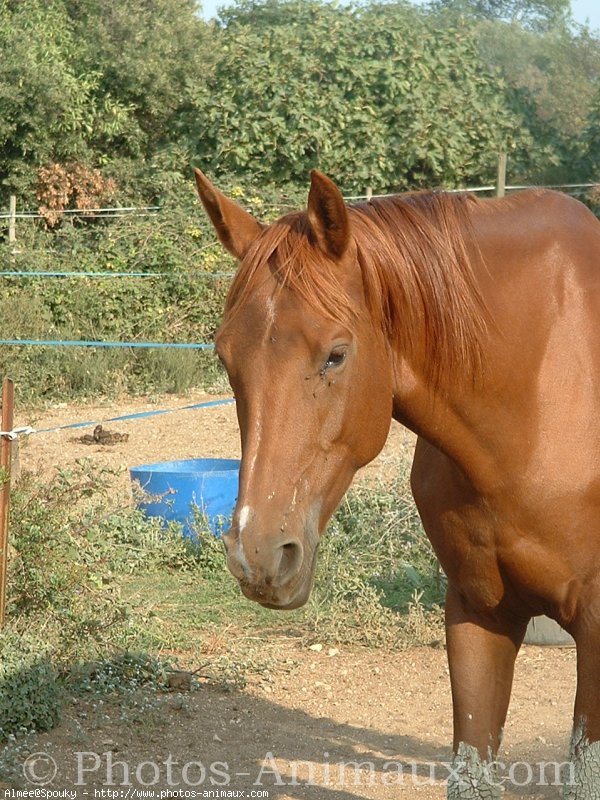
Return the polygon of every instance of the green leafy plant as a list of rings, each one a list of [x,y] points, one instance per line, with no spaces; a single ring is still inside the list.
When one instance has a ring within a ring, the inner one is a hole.
[[[194,105],[199,111],[189,125],[199,159],[215,170],[252,174],[255,181],[303,182],[312,166],[333,174],[347,193],[364,193],[368,185],[382,191],[462,185],[466,182],[489,181],[495,174],[497,151],[506,149],[523,159],[537,147],[501,76],[482,62],[473,25],[459,16],[451,22],[409,5],[376,3],[355,7],[316,2],[285,2],[241,3],[236,8],[222,12],[224,23],[214,66],[206,81],[195,86]]]
[[[0,633],[0,743],[5,742],[11,736],[22,735],[38,730],[50,730],[60,719],[62,700],[62,694],[56,670],[49,657],[43,652],[44,648],[35,635],[21,634],[8,630]]]

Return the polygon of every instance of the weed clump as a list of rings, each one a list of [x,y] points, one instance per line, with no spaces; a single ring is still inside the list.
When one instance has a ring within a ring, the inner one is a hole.
[[[136,512],[106,514],[111,473],[93,469],[89,463],[82,461],[76,470],[59,472],[50,483],[37,482],[31,475],[23,475],[12,494],[12,520],[8,572],[7,625],[0,635],[0,741],[35,730],[49,730],[59,720],[65,680],[74,666],[126,651],[135,640],[135,625],[130,608],[121,595],[118,576],[128,558],[123,556],[123,546],[129,544],[128,557],[134,552],[133,542],[137,534],[137,546],[150,525]],[[151,557],[159,561],[163,555],[160,550]]]
[[[10,629],[0,633],[0,651],[2,655],[0,662],[0,743],[7,741],[10,737],[25,735],[34,731],[49,731],[59,721],[62,698],[57,672],[42,643],[36,641],[34,636],[24,634],[20,635]]]

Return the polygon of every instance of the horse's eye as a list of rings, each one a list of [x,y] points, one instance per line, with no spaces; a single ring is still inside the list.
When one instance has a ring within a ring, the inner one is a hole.
[[[347,351],[346,348],[339,347],[333,349],[329,355],[325,363],[325,369],[335,368],[341,366],[345,360]]]

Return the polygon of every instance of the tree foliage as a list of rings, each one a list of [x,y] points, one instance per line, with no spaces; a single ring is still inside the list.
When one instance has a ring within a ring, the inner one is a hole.
[[[570,0],[435,0],[432,4],[434,8],[443,9],[464,14],[469,14],[481,19],[494,20],[501,20],[518,24],[527,29],[541,31],[564,26],[571,17],[571,5]]]
[[[74,36],[63,3],[57,0],[19,0],[0,3],[0,52],[2,63],[0,78],[0,180],[14,191],[23,191],[34,184],[30,164],[42,165],[52,160],[82,160],[89,159],[101,142],[108,143],[119,134],[126,123],[126,109],[108,93],[97,96],[100,76],[96,69],[78,70],[79,45]]]
[[[101,96],[108,95],[114,97],[130,111],[129,126],[120,139],[120,154],[147,158],[172,141],[178,130],[178,116],[187,106],[187,86],[204,79],[211,60],[211,50],[206,39],[207,28],[197,16],[198,0],[131,0],[116,2],[101,0],[63,0],[75,37],[82,42],[80,62],[86,71],[97,71],[100,76],[98,91]]]
[[[198,110],[193,146],[200,160],[215,171],[252,173],[256,180],[303,181],[309,169],[316,166],[336,176],[347,190],[359,190],[372,183],[379,189],[395,189],[418,185],[459,184],[467,180],[490,179],[499,149],[509,148],[522,157],[533,143],[520,114],[510,107],[502,79],[484,66],[470,27],[457,21],[453,26],[432,24],[432,18],[407,4],[342,7],[311,2],[272,2],[243,6],[226,16],[217,61],[208,81],[198,87],[194,100]]]
[[[584,137],[587,143],[587,147],[585,153],[585,167],[590,180],[600,181],[600,87],[598,87],[596,94],[592,100],[591,109]],[[597,187],[593,200],[595,208],[600,210],[600,192]]]
[[[196,0],[121,0],[109,3],[99,0],[0,0],[0,56],[3,68],[0,74],[0,183],[16,193],[34,192],[38,169],[54,163],[79,162],[97,166],[134,158],[140,165],[177,141],[177,117],[187,103],[186,83],[201,79],[203,54],[211,48],[202,47],[207,27],[198,17]]]
[[[368,184],[381,191],[423,186],[470,184],[493,179],[498,149],[508,150],[511,177],[534,182],[562,174],[573,179],[596,162],[597,77],[600,71],[600,41],[587,30],[569,27],[569,0],[439,0],[420,8],[404,0],[339,5],[321,0],[241,0],[221,11],[220,23],[205,23],[193,0],[0,0],[0,198],[13,192],[33,203],[41,175],[69,173],[71,203],[87,191],[76,176],[94,175],[110,183],[115,202],[153,201],[179,183],[193,160],[218,176],[231,175],[253,183],[305,184],[308,169],[317,166],[333,175],[347,191],[363,191]]]

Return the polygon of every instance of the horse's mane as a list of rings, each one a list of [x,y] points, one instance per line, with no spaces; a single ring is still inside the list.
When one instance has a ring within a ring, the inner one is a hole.
[[[481,366],[480,342],[485,326],[485,308],[475,281],[471,261],[476,255],[468,253],[465,237],[470,228],[470,206],[479,202],[470,195],[430,192],[374,199],[370,202],[349,207],[351,229],[357,249],[368,313],[375,324],[384,330],[389,341],[409,354],[423,348],[427,372],[437,381],[466,371],[475,376]],[[232,283],[226,306],[226,317],[234,315],[268,274],[276,276],[280,287],[287,287],[296,293],[316,311],[351,328],[359,313],[345,287],[341,267],[325,259],[314,241],[305,211],[285,216],[265,229],[244,260]],[[259,268],[267,263],[270,274]]]

